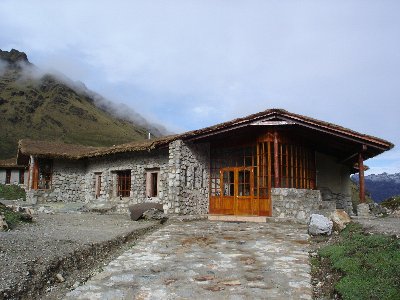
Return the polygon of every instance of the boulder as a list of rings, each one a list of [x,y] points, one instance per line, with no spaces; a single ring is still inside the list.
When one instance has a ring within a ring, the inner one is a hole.
[[[167,216],[161,210],[154,208],[150,208],[152,209],[147,210],[142,214],[142,218],[146,220],[163,220],[167,218]]]
[[[371,216],[370,213],[370,209],[369,204],[365,203],[361,203],[357,205],[357,213],[358,217],[367,218]]]
[[[157,203],[145,202],[143,203],[141,203],[129,206],[130,217],[132,221],[136,221],[142,217],[144,212],[145,212],[153,208],[162,212],[163,212],[163,208],[162,204]]]
[[[334,230],[338,231],[342,231],[346,226],[347,224],[351,222],[351,220],[349,216],[344,210],[336,209],[335,211],[331,213],[330,218],[333,223],[333,226]]]
[[[333,226],[333,222],[326,217],[322,215],[316,214],[312,214],[310,218],[309,228],[308,231],[310,235],[331,235]]]

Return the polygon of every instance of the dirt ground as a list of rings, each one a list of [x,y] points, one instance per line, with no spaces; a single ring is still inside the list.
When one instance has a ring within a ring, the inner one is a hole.
[[[101,270],[102,265],[129,246],[138,237],[160,226],[158,222],[133,222],[125,215],[104,215],[89,213],[58,213],[54,214],[36,214],[34,217],[35,223],[21,225],[12,231],[0,232],[0,299],[60,299],[72,285],[76,286],[85,281],[97,270]],[[63,278],[57,278],[56,274],[60,274]]]
[[[367,232],[375,233],[379,233],[389,235],[396,235],[399,239],[400,237],[400,218],[398,217],[389,216],[387,217],[373,218],[363,219],[365,218],[360,218],[354,219],[354,221],[360,223],[364,228]]]

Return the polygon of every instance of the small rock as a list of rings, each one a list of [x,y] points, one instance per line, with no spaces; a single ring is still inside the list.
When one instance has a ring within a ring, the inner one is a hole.
[[[219,282],[222,284],[228,286],[234,286],[241,285],[241,282],[238,280],[230,280],[232,281],[227,281]]]
[[[59,273],[57,274],[56,275],[57,280],[61,283],[65,281],[64,277]]]
[[[212,275],[205,275],[201,276],[196,276],[194,279],[194,280],[202,282],[203,281],[209,281],[214,279],[214,276]]]

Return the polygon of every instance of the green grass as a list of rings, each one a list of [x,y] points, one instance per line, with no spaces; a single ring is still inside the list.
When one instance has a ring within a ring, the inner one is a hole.
[[[382,235],[365,235],[362,230],[361,226],[357,224],[349,224],[345,230],[341,233],[340,241],[338,243],[321,248],[318,253],[320,257],[329,259],[331,264],[331,268],[341,272],[343,276],[335,285],[335,290],[345,299],[400,299],[400,240],[395,238]]]
[[[393,196],[395,197],[391,197],[385,200],[381,203],[382,206],[392,210],[399,209],[400,207],[400,196]]]
[[[14,200],[21,199],[26,200],[26,194],[24,189],[17,185],[6,185],[0,184],[0,198],[2,198],[8,200]]]
[[[4,204],[0,203],[0,215],[4,216],[5,219],[8,225],[9,229],[11,229],[15,228],[18,224],[23,223],[29,223],[33,221],[31,219],[26,217],[26,215],[20,212],[15,212],[5,206]]]

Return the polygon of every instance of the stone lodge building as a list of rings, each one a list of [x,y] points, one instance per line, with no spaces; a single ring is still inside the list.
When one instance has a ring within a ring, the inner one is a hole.
[[[162,203],[166,214],[197,214],[245,216],[271,216],[279,218],[294,218],[300,221],[307,220],[312,212],[341,208],[352,214],[350,183],[350,175],[359,171],[362,176],[364,169],[363,161],[390,149],[395,145],[387,141],[360,133],[332,124],[279,109],[272,109],[202,129],[171,136],[108,147],[94,147],[27,140],[20,140],[17,159],[18,165],[30,165],[27,181],[27,199],[32,202],[65,201],[105,202],[112,203],[122,213],[129,205],[148,201]],[[360,187],[363,191],[363,180]]]

